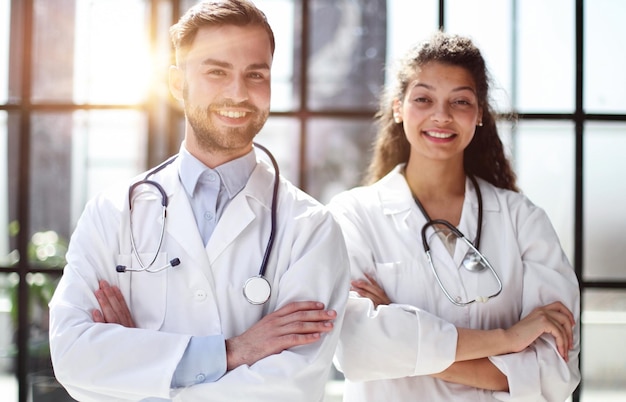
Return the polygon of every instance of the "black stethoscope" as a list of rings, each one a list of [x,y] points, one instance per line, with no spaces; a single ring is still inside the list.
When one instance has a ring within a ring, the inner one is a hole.
[[[485,302],[501,293],[502,289],[502,283],[498,275],[495,270],[483,254],[479,251],[483,213],[483,208],[482,195],[478,184],[475,178],[470,175],[469,177],[475,189],[478,201],[478,218],[475,244],[466,238],[461,231],[449,222],[442,219],[438,219],[432,220],[427,213],[418,198],[414,195],[414,199],[418,207],[427,221],[422,228],[421,232],[423,247],[427,257],[429,264],[439,286],[447,297],[454,305],[461,306],[465,306],[475,302]],[[443,284],[434,265],[431,254],[426,235],[427,228],[436,225],[442,225],[446,227],[458,238],[464,241],[470,247],[463,259],[462,264],[464,268],[471,272],[481,272],[488,268],[498,283],[498,290],[494,293],[488,296],[476,296],[475,299],[464,302],[456,300],[452,297]]]
[[[120,264],[115,268],[118,273],[131,272],[142,272],[155,273],[180,264],[180,260],[176,257],[163,267],[153,268],[162,246],[164,236],[166,212],[168,204],[168,197],[162,185],[148,178],[157,173],[172,163],[178,157],[175,155],[147,173],[143,179],[131,185],[128,192],[130,225],[130,236],[132,252],[141,268],[133,269]],[[141,185],[150,185],[157,189],[161,195],[161,203],[162,207],[161,218],[162,224],[159,238],[158,247],[150,263],[144,264],[137,251],[132,227],[132,196],[135,189]],[[276,225],[278,190],[280,181],[278,164],[269,150],[260,144],[254,143],[255,147],[260,149],[266,153],[274,167],[274,181],[271,208],[271,225],[270,234],[258,275],[251,277],[244,283],[243,294],[248,302],[255,305],[263,304],[270,298],[271,288],[269,281],[265,278],[265,274],[273,248]]]

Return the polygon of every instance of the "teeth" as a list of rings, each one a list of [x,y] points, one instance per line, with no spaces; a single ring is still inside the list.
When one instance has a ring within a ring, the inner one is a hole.
[[[436,132],[426,131],[425,133],[429,136],[436,138],[440,138],[444,139],[445,138],[449,138],[453,136],[455,134],[451,133],[446,133]]]
[[[246,112],[236,111],[218,111],[218,114],[225,117],[232,118],[240,118],[245,117],[247,113]]]

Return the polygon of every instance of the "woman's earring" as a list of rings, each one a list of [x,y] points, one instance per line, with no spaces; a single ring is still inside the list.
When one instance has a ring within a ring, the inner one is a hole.
[[[395,123],[399,124],[400,122],[401,124],[402,120],[400,116],[398,114],[394,113],[394,119]]]
[[[477,125],[477,126],[482,127],[483,126],[483,122],[481,121],[479,121]]]

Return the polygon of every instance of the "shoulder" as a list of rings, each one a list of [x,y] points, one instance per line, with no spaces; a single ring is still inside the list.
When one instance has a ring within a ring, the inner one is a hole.
[[[549,222],[549,219],[544,209],[533,202],[526,194],[506,189],[499,188],[483,180],[478,179],[483,196],[486,210],[494,209],[509,217],[513,225],[519,228],[529,223],[539,221]]]

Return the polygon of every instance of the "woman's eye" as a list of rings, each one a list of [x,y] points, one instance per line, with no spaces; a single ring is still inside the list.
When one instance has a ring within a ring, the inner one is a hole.
[[[453,104],[464,106],[468,106],[472,104],[470,101],[462,99],[461,99],[453,102]]]
[[[425,103],[429,102],[429,99],[424,97],[418,97],[414,99],[415,102],[420,103]]]

